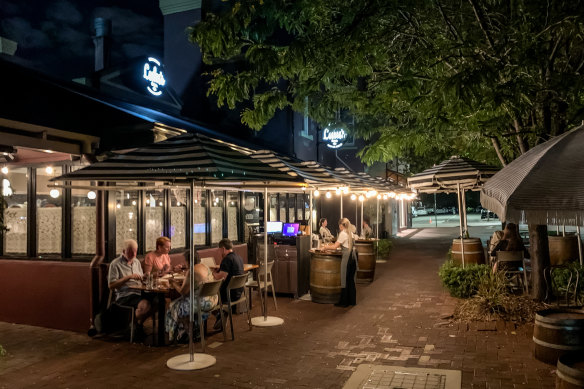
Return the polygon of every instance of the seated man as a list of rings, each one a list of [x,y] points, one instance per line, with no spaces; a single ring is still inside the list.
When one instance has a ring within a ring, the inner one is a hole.
[[[141,264],[136,257],[137,249],[137,245],[136,241],[131,239],[124,241],[124,248],[121,256],[113,260],[109,266],[108,280],[109,288],[115,292],[115,302],[120,305],[131,306],[135,308],[136,327],[138,332],[137,336],[142,336],[142,325],[144,320],[148,317],[150,310],[150,302],[142,297],[140,290],[129,288],[132,286],[140,286],[143,275]]]
[[[373,238],[373,232],[371,226],[370,228],[370,223],[368,218],[363,218],[362,229],[362,238],[368,239]]]
[[[157,238],[156,243],[156,250],[148,253],[145,257],[144,261],[143,268],[145,274],[151,273],[167,273],[171,271],[171,263],[169,253],[171,249],[171,240],[165,236]]]
[[[222,303],[227,303],[227,287],[232,276],[244,274],[243,265],[243,259],[238,254],[234,252],[232,243],[228,238],[224,238],[218,244],[222,260],[219,269],[214,272],[213,275],[216,280],[223,279],[220,291],[221,295]],[[243,288],[240,288],[231,290],[231,301],[235,301],[239,299],[243,291]],[[216,321],[214,325],[214,329],[217,330],[222,328],[220,311],[216,316]]]

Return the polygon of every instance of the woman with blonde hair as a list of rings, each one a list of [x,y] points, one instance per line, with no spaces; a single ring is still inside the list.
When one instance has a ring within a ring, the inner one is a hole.
[[[341,270],[341,294],[340,301],[334,305],[339,306],[346,307],[350,305],[356,305],[356,289],[355,285],[356,265],[356,261],[353,255],[353,249],[354,237],[352,231],[352,226],[350,222],[347,218],[342,218],[339,222],[339,227],[340,231],[336,242],[333,244],[326,245],[325,248],[332,249],[337,249],[340,247],[342,251]]]

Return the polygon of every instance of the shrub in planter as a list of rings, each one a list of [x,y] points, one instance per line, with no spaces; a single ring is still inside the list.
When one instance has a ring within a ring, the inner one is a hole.
[[[584,271],[584,267],[577,262],[571,262],[564,265],[566,267],[554,268],[552,272],[551,282],[552,294],[558,297],[563,297],[567,290],[571,296],[571,294],[575,294],[577,301],[584,301],[584,288],[583,283]],[[577,290],[573,290],[576,288],[576,279],[579,279]],[[572,278],[570,281],[570,275]]]
[[[491,269],[489,266],[481,264],[482,265],[471,264],[463,268],[455,264],[450,260],[448,260],[440,267],[439,274],[443,284],[449,291],[451,296],[461,298],[468,298],[474,295],[478,290],[482,279],[489,276]]]
[[[392,241],[388,239],[379,239],[377,242],[376,240],[378,257],[380,258],[384,258],[388,257],[392,247]]]

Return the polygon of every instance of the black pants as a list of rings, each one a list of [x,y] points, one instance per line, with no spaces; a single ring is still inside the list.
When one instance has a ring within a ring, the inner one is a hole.
[[[347,264],[346,281],[346,287],[341,289],[341,295],[340,300],[338,304],[343,306],[356,305],[356,290],[355,281],[356,265],[356,261],[352,258],[350,258]]]

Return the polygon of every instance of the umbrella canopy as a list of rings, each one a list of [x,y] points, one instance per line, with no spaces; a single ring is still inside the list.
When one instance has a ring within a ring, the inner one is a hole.
[[[476,190],[500,169],[463,157],[453,156],[450,159],[446,160],[435,166],[413,176],[408,179],[408,186],[420,192],[456,191],[460,184],[460,189],[469,190]]]
[[[117,155],[74,172],[63,175],[54,179],[62,181],[81,180],[112,181],[156,181],[177,182],[194,180],[204,182],[207,186],[216,183],[222,185],[231,185],[256,183],[264,185],[268,183],[272,186],[283,183],[296,183],[300,186],[302,178],[288,172],[281,171],[257,159],[252,158],[234,145],[210,138],[204,135],[191,133],[183,135]]]
[[[535,147],[513,161],[496,174],[481,190],[481,204],[496,213],[501,221],[520,222],[527,222],[531,224],[582,225],[584,218],[584,132],[584,126],[580,126]]]

